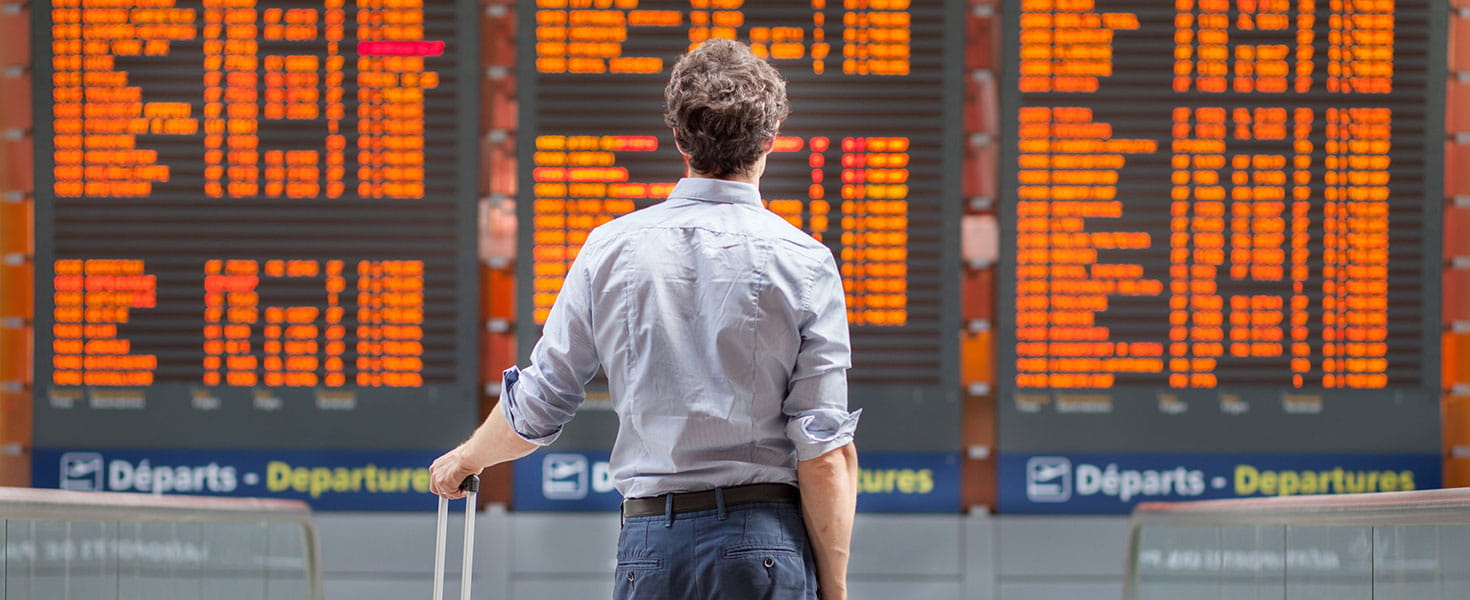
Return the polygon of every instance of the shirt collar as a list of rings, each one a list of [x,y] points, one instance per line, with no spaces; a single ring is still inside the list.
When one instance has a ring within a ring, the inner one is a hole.
[[[669,195],[669,199],[688,199],[711,202],[749,205],[757,207],[763,207],[758,188],[752,184],[727,180],[703,178],[681,178]]]

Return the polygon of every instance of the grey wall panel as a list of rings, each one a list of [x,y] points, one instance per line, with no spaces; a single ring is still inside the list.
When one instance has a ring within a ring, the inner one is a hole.
[[[876,580],[854,577],[849,582],[849,599],[854,600],[892,600],[896,599],[927,600],[958,600],[963,598],[963,587],[958,580],[938,580],[923,578],[916,579],[902,578],[891,578]]]
[[[202,574],[199,591],[201,597],[222,600],[248,600],[265,597],[265,552],[268,546],[267,527],[265,523],[204,523],[203,528],[203,545],[212,550],[202,564]]]
[[[1138,590],[1140,600],[1155,600],[1214,599],[1214,590],[1218,583],[1220,567],[1220,541],[1218,528],[1210,525],[1180,525],[1149,528],[1144,532],[1139,543]],[[1209,594],[1202,594],[1196,590],[1206,590]]]
[[[348,580],[328,578],[323,584],[325,600],[378,600],[420,598],[430,598],[432,590],[430,579],[426,576],[420,580],[352,579]],[[458,598],[458,580],[452,582],[453,592],[446,590],[446,598]]]
[[[965,517],[963,526],[964,536],[963,591],[965,600],[990,600],[996,598],[996,571],[998,564],[998,553],[996,541],[996,519],[987,513],[977,511]]]
[[[1372,597],[1376,600],[1416,600],[1449,598],[1440,594],[1438,572],[1440,544],[1438,527],[1433,526],[1394,526],[1374,528],[1373,553]]]
[[[1470,598],[1470,525],[1440,526],[1440,545],[1439,552],[1441,572],[1441,593],[1443,598]]]
[[[476,594],[481,597],[490,598],[512,598],[510,572],[516,550],[511,542],[511,519],[504,506],[496,504],[489,507],[477,524],[476,569]]]
[[[609,582],[615,565],[616,547],[620,519],[614,514],[588,513],[516,513],[511,518],[512,566],[512,577],[517,579],[526,574],[595,574],[606,573]]]
[[[322,513],[315,516],[322,552],[322,569],[325,574],[344,573],[369,573],[393,576],[420,574],[427,580],[433,565],[435,516],[431,514],[356,513]],[[460,548],[458,544],[449,543],[453,558],[445,560],[451,572],[458,573],[460,564]],[[450,531],[462,531],[462,519],[451,519]]]
[[[533,600],[586,599],[591,600],[610,599],[613,593],[613,583],[610,573],[607,578],[599,579],[573,578],[541,578],[529,580],[516,580],[511,587],[511,598]]]
[[[1290,527],[1287,531],[1287,552],[1285,556],[1285,588],[1287,597],[1293,600],[1370,600],[1373,596],[1372,530],[1367,527]]]
[[[1286,586],[1284,562],[1270,558],[1285,556],[1287,535],[1283,526],[1261,526],[1220,528],[1220,548],[1223,553],[1229,553],[1243,559],[1223,561],[1221,577],[1221,599],[1253,599],[1261,597],[1275,597]]]
[[[323,588],[325,600],[394,600],[431,598],[433,583],[430,573],[430,569],[426,567],[421,573],[409,574],[367,573],[323,573]],[[497,600],[508,597],[490,582],[477,570],[472,585],[473,597],[478,598],[492,598]],[[447,574],[444,583],[444,598],[449,599],[459,599],[459,574]]]
[[[918,576],[948,576],[957,578],[962,572],[963,534],[961,516],[887,516],[880,518],[860,518],[855,525],[850,571],[867,575]]]
[[[999,555],[997,578],[1003,582],[1015,576],[1054,576],[1059,577],[1102,576],[1120,579],[1126,555],[1127,517],[1004,517],[995,519],[997,531],[996,542]]]
[[[436,517],[433,513],[318,513],[315,517],[321,548],[322,570],[326,579],[376,577],[391,580],[412,577],[428,581],[433,567]],[[504,517],[482,512],[476,523],[475,569],[477,580],[487,577],[487,560],[504,554],[495,552],[497,545],[503,544],[503,535],[498,535],[497,520]],[[446,571],[457,582],[462,563],[462,544],[463,518],[454,513],[460,506],[452,505],[448,528],[446,560]]]
[[[1100,579],[1098,580],[1058,582],[1000,582],[997,592],[997,597],[1004,600],[1111,600],[1121,597],[1121,586],[1116,580]]]

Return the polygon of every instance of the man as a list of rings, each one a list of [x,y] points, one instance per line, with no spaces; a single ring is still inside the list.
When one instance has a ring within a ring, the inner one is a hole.
[[[852,439],[859,414],[847,412],[846,379],[850,356],[844,292],[831,251],[763,207],[757,187],[780,124],[789,112],[783,79],[740,43],[714,38],[680,59],[665,90],[667,121],[688,169],[667,200],[594,229],[570,269],[526,369],[505,371],[501,402],[469,440],[432,463],[433,492],[456,499],[460,480],[490,465],[521,457],[553,441],[584,399],[584,386],[603,367],[620,425],[610,464],[613,481],[625,499],[616,573],[616,598],[846,599],[846,572],[856,493],[857,461]]]

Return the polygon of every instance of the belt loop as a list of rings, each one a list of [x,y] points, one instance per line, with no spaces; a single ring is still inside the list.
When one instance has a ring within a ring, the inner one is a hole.
[[[665,504],[666,518],[666,522],[664,526],[667,528],[671,528],[674,522],[674,512],[673,508],[674,500],[674,493],[669,493],[665,495],[666,500]]]
[[[716,487],[714,490],[717,507],[717,519],[723,521],[727,519],[726,503],[724,493],[724,488],[720,487]]]

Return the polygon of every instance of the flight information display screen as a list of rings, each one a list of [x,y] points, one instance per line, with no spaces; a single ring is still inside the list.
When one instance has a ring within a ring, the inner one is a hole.
[[[522,345],[527,351],[536,338],[571,263],[591,228],[665,198],[685,169],[663,119],[663,88],[678,57],[711,36],[738,39],[771,62],[787,81],[793,111],[780,132],[760,187],[769,208],[832,249],[845,281],[854,352],[851,380],[857,398],[863,386],[916,386],[929,395],[953,379],[956,320],[946,260],[954,257],[950,212],[958,209],[957,174],[943,169],[955,152],[945,126],[958,116],[949,104],[956,100],[946,28],[950,2],[896,0],[756,2],[737,0],[649,0],[609,3],[521,1],[521,189],[522,275]]]
[[[36,96],[36,444],[147,447],[159,442],[178,447],[426,448],[451,443],[473,428],[477,403],[475,351],[476,75],[471,57],[477,49],[473,2],[445,0],[325,0],[315,3],[262,0],[57,0],[32,3]]]
[[[1438,449],[1439,378],[1439,265],[1444,7],[1430,1],[1326,0],[1176,0],[1172,2],[1015,0],[1005,3],[1003,59],[1002,251],[998,361],[1002,450],[1096,450],[1413,451]]]

